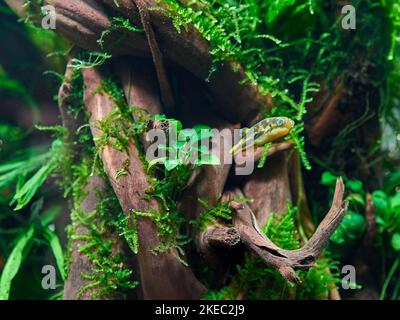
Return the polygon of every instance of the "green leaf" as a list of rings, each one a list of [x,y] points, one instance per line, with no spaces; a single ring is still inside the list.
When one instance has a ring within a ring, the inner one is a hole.
[[[341,224],[331,237],[331,241],[341,244],[354,241],[360,238],[363,234],[365,230],[366,226],[365,220],[363,216],[355,212],[349,210],[346,214]]]
[[[357,180],[348,180],[346,184],[350,190],[352,190],[354,192],[361,192],[362,190],[363,185],[361,181]]]
[[[175,160],[171,160],[167,159],[164,164],[167,171],[170,171],[177,167],[179,164],[179,162]]]
[[[366,223],[364,218],[362,215],[355,212],[349,211],[347,215],[345,217],[342,222],[346,237],[351,240],[356,240],[360,238],[363,234],[365,230],[366,226]]]
[[[24,251],[26,247],[29,242],[33,237],[34,233],[34,226],[31,226],[25,233],[21,235],[16,244],[14,248],[8,258],[1,275],[0,282],[0,300],[8,300],[10,291],[12,281],[18,272],[24,258]]]
[[[148,162],[148,170],[149,172],[151,168],[158,164],[166,164],[164,163],[168,160],[167,159],[166,157],[162,157],[160,158],[156,158]]]
[[[272,0],[274,1],[270,1],[270,5],[268,9],[267,14],[266,20],[268,24],[270,24],[274,22],[279,16],[285,12],[291,7],[293,7],[296,2],[296,0]]]
[[[32,240],[35,233],[35,223],[32,223],[28,229],[19,237],[14,247],[7,260],[0,278],[0,300],[4,300],[8,299],[12,281],[15,277],[19,270],[25,257],[29,253],[26,249],[31,240]],[[47,225],[52,222],[59,213],[61,207],[55,206],[45,211],[40,218],[40,223],[44,230],[45,237],[49,242],[56,259],[57,264],[60,269],[60,272],[65,280],[64,261],[61,246],[57,236],[50,235],[52,232],[48,229]],[[42,203],[40,201],[34,203],[31,210],[34,217],[41,208]]]
[[[20,210],[26,206],[32,199],[38,190],[43,184],[49,175],[56,167],[54,161],[50,161],[45,165],[30,178],[16,193],[11,201],[10,205],[17,203],[16,207],[13,209],[16,211]]]
[[[167,120],[166,116],[163,114],[158,114],[156,115],[155,116],[155,121],[160,121]]]
[[[365,199],[363,195],[358,193],[352,193],[354,194],[350,194],[347,198],[347,200],[352,201],[359,204],[363,207],[365,207]]]
[[[199,133],[200,132],[201,132],[202,130],[207,131],[212,129],[208,126],[206,125],[195,125],[193,128],[195,131]]]
[[[396,251],[400,251],[400,233],[397,233],[393,234],[391,241],[391,244],[394,250]]]
[[[27,102],[32,100],[32,98],[26,88],[18,81],[12,78],[8,75],[7,75],[4,70],[0,65],[0,92],[6,92],[11,94],[22,98]]]
[[[394,212],[395,211],[400,212],[400,192],[397,192],[394,196],[390,198],[390,205]]]
[[[385,222],[382,218],[383,217],[378,216],[377,218],[376,216],[376,221],[378,225],[383,227],[384,228],[386,227],[386,223]]]
[[[372,193],[372,198],[374,207],[379,215],[383,216],[387,213],[388,213],[390,209],[390,204],[387,195],[381,190],[377,190]]]
[[[396,187],[400,185],[400,171],[395,171],[397,172],[392,172],[384,182],[384,186],[385,186],[384,190],[388,193],[391,193]]]
[[[61,244],[57,235],[53,232],[46,226],[44,226],[43,225],[44,235],[48,242],[50,246],[56,261],[59,270],[63,280],[67,279],[66,278],[64,260],[63,252],[62,249]]]
[[[18,177],[26,175],[40,167],[48,159],[50,154],[46,152],[46,154],[34,157],[29,158],[25,160],[13,162],[9,162],[2,165],[0,165],[0,188],[7,186],[14,182]]]
[[[332,235],[330,239],[333,242],[337,244],[342,244],[346,242],[346,239],[344,234],[343,233],[343,229],[342,229],[339,227]]]
[[[321,184],[327,186],[334,186],[336,184],[337,176],[336,176],[331,173],[327,171],[323,173],[321,179]]]
[[[18,127],[8,124],[4,123],[0,123],[0,140],[3,140],[3,143],[10,143],[10,144],[20,140],[24,137],[23,131]]]

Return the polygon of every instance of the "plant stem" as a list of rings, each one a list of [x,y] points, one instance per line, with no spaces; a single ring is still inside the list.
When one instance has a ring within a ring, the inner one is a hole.
[[[400,261],[400,257],[398,257],[395,261],[388,274],[387,278],[386,278],[384,283],[382,289],[380,296],[380,300],[383,300],[385,297],[388,286],[391,280],[399,265]]]

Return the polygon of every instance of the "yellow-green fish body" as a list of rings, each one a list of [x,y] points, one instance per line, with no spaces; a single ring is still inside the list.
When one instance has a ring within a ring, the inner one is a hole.
[[[243,128],[242,132],[245,136],[236,144],[233,147],[230,151],[231,154],[236,155],[239,151],[244,151],[252,147],[261,147],[268,143],[272,142],[287,135],[290,132],[294,125],[294,121],[286,117],[273,117],[271,118],[267,118],[259,122],[250,128]]]

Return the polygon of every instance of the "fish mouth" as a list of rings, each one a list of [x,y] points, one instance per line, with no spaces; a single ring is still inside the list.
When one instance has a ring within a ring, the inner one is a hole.
[[[295,125],[295,123],[292,119],[286,118],[285,119],[285,126],[287,130],[288,128],[288,133],[290,132]]]

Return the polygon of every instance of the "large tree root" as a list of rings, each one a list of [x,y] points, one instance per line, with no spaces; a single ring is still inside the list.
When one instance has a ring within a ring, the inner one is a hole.
[[[156,226],[150,218],[138,217],[138,223],[139,251],[137,256],[142,290],[144,299],[198,299],[205,293],[205,289],[197,280],[190,269],[181,264],[176,257],[178,254],[174,248],[157,255],[152,254],[152,250],[160,244]],[[100,156],[103,162],[114,190],[125,214],[129,217],[133,214],[133,210],[144,212],[159,212],[159,203],[154,199],[147,199],[146,192],[150,187],[138,150],[133,141],[129,141],[127,146],[128,154],[119,151],[109,146],[104,147]],[[85,88],[85,109],[90,118],[90,123],[93,136],[95,140],[102,134],[97,125],[99,121],[104,120],[109,113],[113,111],[115,104],[109,97],[102,93],[98,92],[102,78],[98,70],[94,69],[84,69],[83,73]],[[117,179],[117,172],[126,162],[129,158],[128,174]],[[165,274],[168,269],[168,276]],[[180,286],[175,285],[180,282]]]

